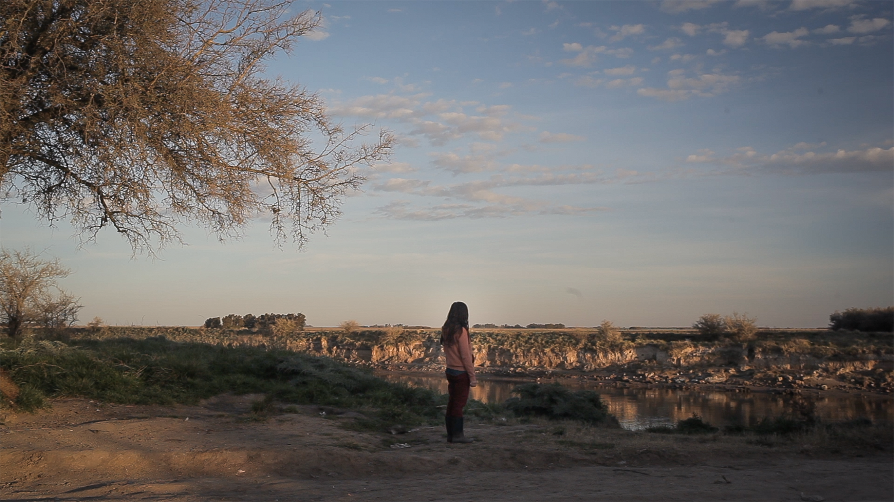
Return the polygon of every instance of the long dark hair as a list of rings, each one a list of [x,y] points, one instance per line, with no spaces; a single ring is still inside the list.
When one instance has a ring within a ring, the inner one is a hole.
[[[453,346],[460,335],[463,328],[469,329],[468,319],[469,317],[468,308],[466,304],[462,302],[454,302],[451,306],[444,324],[441,329],[441,344],[446,347]]]

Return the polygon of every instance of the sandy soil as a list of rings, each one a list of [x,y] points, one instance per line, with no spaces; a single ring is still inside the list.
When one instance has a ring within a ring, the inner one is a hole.
[[[98,404],[84,399],[55,400],[52,408],[33,415],[7,413],[0,428],[0,500],[223,500],[518,501],[803,501],[891,501],[894,497],[891,449],[830,453],[812,446],[782,442],[769,446],[727,436],[668,436],[611,429],[584,429],[550,423],[496,425],[467,423],[467,433],[479,441],[470,445],[447,445],[442,428],[422,428],[398,434],[356,432],[345,428],[357,415],[307,406],[257,422],[248,412],[254,396],[220,396],[196,406],[151,407]]]

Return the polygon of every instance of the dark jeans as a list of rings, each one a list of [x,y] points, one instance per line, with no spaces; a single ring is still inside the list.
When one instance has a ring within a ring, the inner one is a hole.
[[[456,375],[447,374],[449,399],[446,412],[446,416],[451,417],[463,417],[463,407],[467,404],[470,391],[470,379],[468,373],[463,373]]]

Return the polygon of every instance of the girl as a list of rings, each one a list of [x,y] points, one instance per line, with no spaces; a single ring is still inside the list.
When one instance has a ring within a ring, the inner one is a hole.
[[[468,307],[462,302],[454,302],[451,306],[446,320],[442,328],[441,341],[446,357],[446,373],[449,397],[445,420],[449,443],[470,443],[474,440],[464,437],[463,428],[463,409],[468,399],[470,387],[477,387],[477,380],[474,370],[474,360],[471,348],[468,319]]]

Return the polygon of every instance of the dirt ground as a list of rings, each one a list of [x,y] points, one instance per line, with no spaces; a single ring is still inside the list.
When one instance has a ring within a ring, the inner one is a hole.
[[[84,399],[55,400],[52,408],[33,415],[7,412],[0,426],[0,500],[190,500],[499,501],[885,501],[894,500],[891,444],[867,451],[826,451],[811,444],[783,441],[763,443],[731,436],[672,436],[611,429],[592,429],[547,422],[498,425],[467,422],[465,431],[478,441],[469,445],[448,445],[441,427],[379,433],[357,432],[346,427],[357,415],[311,406],[293,408],[260,421],[249,413],[254,396],[224,395],[195,406],[153,407],[98,404]]]

